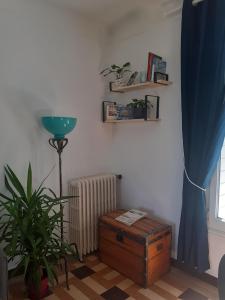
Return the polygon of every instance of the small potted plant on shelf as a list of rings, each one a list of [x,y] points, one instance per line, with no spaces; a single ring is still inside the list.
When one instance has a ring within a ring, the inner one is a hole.
[[[30,299],[40,299],[47,295],[48,289],[48,280],[53,286],[57,279],[56,266],[61,258],[69,254],[77,255],[70,246],[70,245],[60,239],[60,231],[61,213],[56,207],[70,197],[65,197],[57,198],[52,190],[48,189],[43,186],[43,181],[38,188],[33,190],[32,175],[31,165],[29,164],[27,175],[27,182],[26,189],[9,166],[5,167],[5,184],[7,191],[7,195],[0,193],[0,210],[1,214],[0,227],[0,241],[3,245],[4,250],[10,260],[19,259],[16,270],[22,270]]]
[[[125,73],[130,73],[130,66],[131,66],[130,62],[127,62],[121,66],[116,65],[114,64],[106,68],[99,73],[105,77],[111,74],[114,74],[116,78],[115,80],[115,84],[118,85],[123,85],[124,83],[124,77]]]
[[[131,109],[131,112],[132,118],[137,119],[141,119],[145,118],[146,114],[147,107],[146,106],[146,100],[142,99],[132,99],[132,102],[128,104],[127,103],[127,107]],[[147,102],[148,107],[150,103],[149,101],[148,101]]]

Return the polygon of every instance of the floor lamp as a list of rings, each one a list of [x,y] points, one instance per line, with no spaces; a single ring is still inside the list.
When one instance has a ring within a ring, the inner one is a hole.
[[[45,116],[43,117],[42,118],[42,123],[45,129],[52,134],[53,134],[54,137],[49,139],[49,143],[51,147],[52,147],[56,150],[58,154],[59,166],[59,181],[60,197],[62,197],[62,157],[62,153],[64,149],[68,143],[68,139],[64,137],[66,136],[65,135],[69,133],[74,129],[76,125],[77,119],[73,117],[53,116]],[[63,215],[63,206],[64,205],[60,204],[61,218],[61,229],[60,227],[61,234],[61,241],[63,242],[64,238]],[[66,284],[68,289],[69,289],[68,280],[68,270],[67,259],[68,258],[64,257],[65,266],[66,280]]]

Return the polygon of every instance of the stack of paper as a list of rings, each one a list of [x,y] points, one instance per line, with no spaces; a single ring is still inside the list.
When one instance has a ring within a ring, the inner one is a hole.
[[[127,212],[117,217],[116,220],[125,224],[129,226],[130,226],[140,219],[146,216],[147,214],[148,213],[139,210],[133,209],[132,209]]]

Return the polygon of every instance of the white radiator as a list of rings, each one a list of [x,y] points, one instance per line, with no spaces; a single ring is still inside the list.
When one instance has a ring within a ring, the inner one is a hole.
[[[99,175],[82,177],[69,182],[69,195],[74,196],[69,202],[69,237],[70,243],[76,243],[78,248],[80,259],[85,255],[98,249],[98,218],[106,213],[116,209],[116,200],[117,196],[116,185],[116,175],[108,174],[101,174]]]

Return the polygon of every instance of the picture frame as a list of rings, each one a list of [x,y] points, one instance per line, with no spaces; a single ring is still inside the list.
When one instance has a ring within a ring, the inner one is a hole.
[[[168,74],[167,74],[160,72],[155,72],[154,75],[154,82],[158,83],[156,82],[161,81],[168,81],[169,79],[169,78]]]
[[[154,79],[154,73],[158,70],[158,66],[160,65],[162,61],[162,57],[159,56],[151,52],[148,53],[148,58],[147,75],[147,81],[153,81]]]
[[[159,118],[159,106],[160,98],[159,96],[151,95],[145,95],[145,101],[147,110],[146,111],[146,116],[145,120],[147,121],[151,121],[158,120]]]
[[[163,61],[159,62],[157,67],[155,71],[156,72],[164,73],[165,74],[166,73],[167,63],[166,61],[162,60]]]
[[[102,118],[103,122],[107,122],[109,120],[113,120],[117,119],[117,103],[113,101],[103,101],[102,104]]]

